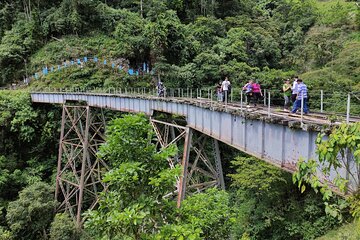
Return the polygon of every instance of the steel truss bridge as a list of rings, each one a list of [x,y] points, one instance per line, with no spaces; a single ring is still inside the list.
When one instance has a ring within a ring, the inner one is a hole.
[[[299,159],[316,159],[316,148],[315,141],[319,132],[324,129],[329,122],[316,116],[306,116],[301,122],[298,117],[290,116],[267,110],[259,109],[249,109],[201,99],[173,98],[162,98],[147,96],[134,96],[118,94],[81,93],[32,92],[31,96],[33,103],[62,104],[63,108],[56,182],[56,198],[62,202],[58,210],[69,211],[80,226],[82,222],[81,213],[85,207],[91,209],[95,207],[98,202],[98,194],[108,187],[101,182],[101,174],[109,169],[106,162],[95,155],[99,147],[104,141],[105,119],[101,113],[102,109],[108,109],[116,111],[132,113],[144,113],[149,117],[157,137],[159,146],[165,148],[171,144],[176,144],[180,149],[179,155],[168,160],[171,168],[176,164],[181,164],[183,168],[182,176],[178,179],[177,189],[173,194],[177,194],[177,202],[179,207],[185,195],[200,192],[210,187],[225,188],[218,141],[258,158],[287,171],[293,172]],[[349,186],[355,189],[359,184],[358,174],[350,175],[346,173],[345,169],[354,168],[359,172],[356,165],[343,159],[344,171],[337,172],[349,180]],[[186,120],[186,124],[181,125],[173,121],[164,121],[155,118],[156,113],[165,113],[177,116],[181,116]],[[323,179],[328,182],[337,176],[335,171],[329,179]]]

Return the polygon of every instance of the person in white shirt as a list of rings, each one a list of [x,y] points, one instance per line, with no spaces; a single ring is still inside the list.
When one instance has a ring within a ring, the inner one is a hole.
[[[298,91],[297,90],[298,83],[297,82],[298,78],[297,75],[294,79],[294,81],[291,88],[292,92],[291,99],[293,104],[296,100],[297,94]]]
[[[229,88],[231,84],[229,80],[228,81],[228,77],[225,77],[225,79],[222,83],[221,88],[222,86],[223,98],[223,102],[226,102],[227,104],[228,96]]]

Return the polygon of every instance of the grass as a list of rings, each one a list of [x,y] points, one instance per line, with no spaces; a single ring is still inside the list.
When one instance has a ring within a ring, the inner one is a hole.
[[[349,223],[342,226],[337,229],[332,230],[330,231],[325,235],[316,239],[317,240],[359,240],[360,238],[360,227],[359,223],[353,222],[354,223]]]
[[[61,39],[54,40],[48,43],[35,54],[31,57],[30,62],[30,70],[35,72],[42,69],[46,65],[54,65],[61,64],[65,60],[69,60],[74,59],[81,58],[85,56],[91,57],[96,56],[100,59],[106,58],[113,59],[119,57],[119,52],[118,45],[115,39],[105,35],[95,33],[89,36],[84,36],[80,38],[76,36],[67,36]]]

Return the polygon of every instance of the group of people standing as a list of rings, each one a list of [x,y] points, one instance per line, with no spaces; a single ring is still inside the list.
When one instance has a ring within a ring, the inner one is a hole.
[[[256,106],[258,102],[263,95],[262,93],[260,83],[259,85],[258,81],[251,80],[243,86],[243,90],[245,93],[246,97],[247,107],[250,107],[250,101],[252,100],[254,104],[254,106]]]
[[[296,113],[299,108],[300,110],[303,104],[303,111],[305,114],[309,114],[308,101],[308,90],[301,78],[295,77],[293,82],[291,85],[290,79],[286,79],[282,87],[283,94],[284,98],[284,111],[291,111],[291,113]],[[244,85],[242,89],[245,92],[247,108],[248,106],[249,108],[252,101],[255,107],[263,96],[260,85],[258,81],[250,80]],[[229,94],[231,90],[231,86],[230,82],[226,76],[225,80],[217,85],[216,90],[218,101],[227,102]],[[294,107],[290,108],[291,101]]]
[[[255,107],[262,96],[261,88],[260,84],[256,81],[250,80],[243,88],[244,93],[245,91],[247,106],[250,107],[250,102],[253,101]],[[219,83],[216,88],[217,99],[218,101],[227,102],[228,100],[229,95],[231,92],[231,84],[227,77],[225,77],[224,81]]]
[[[290,113],[296,113],[298,109],[303,108],[303,112],[307,114],[309,113],[308,102],[308,91],[307,86],[303,82],[301,78],[295,77],[293,82],[294,83],[290,84],[290,79],[286,79],[282,87],[282,89],[284,100],[284,111],[290,111],[290,104],[292,101],[293,106]],[[256,107],[260,100],[263,96],[259,82],[253,80],[249,80],[242,88],[243,92],[245,92],[246,100],[247,107],[250,107],[250,102],[254,102],[253,103]],[[217,100],[227,103],[231,92],[231,84],[227,76],[223,81],[218,83],[216,87]],[[160,80],[157,85],[157,93],[159,97],[164,97],[165,88],[162,82]]]

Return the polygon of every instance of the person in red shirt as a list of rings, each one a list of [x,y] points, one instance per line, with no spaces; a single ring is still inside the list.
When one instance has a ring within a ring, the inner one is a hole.
[[[262,96],[261,87],[257,80],[256,82],[255,82],[252,83],[252,88],[253,96],[254,106],[256,106],[259,100]]]

